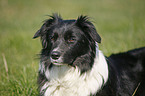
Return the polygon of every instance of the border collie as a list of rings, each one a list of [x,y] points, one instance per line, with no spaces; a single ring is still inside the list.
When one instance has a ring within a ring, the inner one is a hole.
[[[36,32],[33,38],[41,37],[42,45],[41,58],[40,56],[39,74],[38,79],[40,96],[145,96],[145,47],[137,49],[122,53],[114,54],[106,58],[100,50],[99,51],[98,43],[101,43],[101,38],[97,32],[93,24],[89,21],[87,16],[80,16],[75,20],[63,20],[58,14],[53,14],[49,19],[45,21],[41,28]]]

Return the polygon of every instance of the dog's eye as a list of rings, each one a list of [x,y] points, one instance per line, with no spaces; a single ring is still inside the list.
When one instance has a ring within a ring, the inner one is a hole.
[[[55,37],[53,36],[51,37],[50,37],[52,41],[55,41]]]
[[[52,35],[54,36],[50,36],[50,38],[52,41],[56,41],[58,37],[58,35],[56,34]]]
[[[67,41],[69,43],[74,43],[76,39],[74,38],[76,37],[69,37]]]

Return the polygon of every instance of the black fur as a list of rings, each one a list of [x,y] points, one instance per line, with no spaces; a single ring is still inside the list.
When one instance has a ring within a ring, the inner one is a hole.
[[[43,70],[44,72],[39,71],[39,75],[38,82],[41,88],[45,82],[49,81],[45,76],[44,71],[48,68],[50,69],[54,64],[55,63],[63,63],[68,64],[73,67],[77,66],[81,71],[82,75],[85,71],[86,72],[92,68],[96,54],[96,42],[101,44],[101,39],[95,28],[93,24],[89,21],[87,16],[81,16],[76,20],[64,20],[59,16],[56,14],[52,15],[54,16],[50,16],[50,19],[46,20],[42,26],[36,33],[33,38],[41,37],[42,44],[41,59],[40,63],[42,63],[43,62],[45,66]],[[109,78],[107,82],[97,94],[89,94],[92,96],[132,96],[134,92],[136,94],[133,96],[145,96],[145,91],[144,93],[145,85],[145,53],[145,48],[139,48],[141,49],[137,49],[130,51],[126,52],[112,55],[106,59],[108,61],[109,73]],[[62,60],[58,61],[61,56]],[[39,94],[43,96],[43,92]],[[59,48],[59,50],[56,49]]]
[[[135,95],[133,96],[145,96],[145,90],[144,92],[145,86],[145,52],[145,47],[141,48],[140,48],[132,50],[127,52],[115,54],[112,55],[107,58],[109,66],[109,79],[105,86],[103,88],[98,94],[97,96],[132,96],[134,92]]]
[[[64,60],[63,63],[69,64],[72,66],[78,66],[81,70],[82,73],[90,69],[92,69],[91,68],[93,64],[96,50],[95,42],[101,43],[101,39],[100,37],[97,33],[95,28],[91,22],[89,22],[87,17],[85,16],[81,16],[76,20],[62,20],[61,17],[55,14],[52,17],[51,15],[51,19],[46,20],[44,24],[42,26],[36,33],[33,38],[41,37],[43,49],[42,48],[41,60],[44,61],[43,59],[47,59],[50,57],[51,53],[52,50],[59,46],[61,46],[60,51],[61,55],[62,53],[63,55]],[[73,42],[67,40],[74,39]],[[49,65],[48,63],[47,66],[49,66],[51,65],[51,61]],[[61,42],[65,42],[66,43],[61,43]],[[65,53],[64,51],[65,49]],[[81,63],[80,61],[81,59]],[[75,46],[76,45],[78,46]],[[72,50],[69,50],[70,49]],[[86,54],[87,53],[89,54]]]

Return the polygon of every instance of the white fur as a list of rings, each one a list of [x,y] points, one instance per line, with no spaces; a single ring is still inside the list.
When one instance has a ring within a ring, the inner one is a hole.
[[[39,71],[42,75],[45,71],[45,67],[44,62],[41,62],[39,65]]]
[[[45,72],[46,77],[51,81],[45,83],[41,89],[41,91],[45,90],[46,89],[44,96],[88,96],[90,94],[94,94],[98,92],[101,88],[103,85],[103,83],[107,83],[106,82],[108,78],[108,66],[104,56],[101,51],[97,51],[100,53],[96,56],[94,63],[93,68],[89,71],[85,73],[81,74],[78,68],[74,68],[70,66],[65,65],[57,66],[57,65],[53,67],[49,70],[47,69]],[[103,81],[104,79],[104,82]]]

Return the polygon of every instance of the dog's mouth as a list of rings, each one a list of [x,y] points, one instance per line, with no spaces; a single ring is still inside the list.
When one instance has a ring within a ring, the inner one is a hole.
[[[73,64],[68,64],[63,62],[62,59],[55,60],[51,58],[51,62],[53,65],[60,66],[65,66],[63,65],[68,66],[74,67]]]
[[[63,64],[62,59],[55,60],[51,58],[51,63],[54,65],[60,66],[64,65],[68,65],[64,63]]]
[[[52,64],[60,66],[63,65],[68,65],[66,64],[61,63],[56,61],[55,61],[53,62],[52,63]]]

